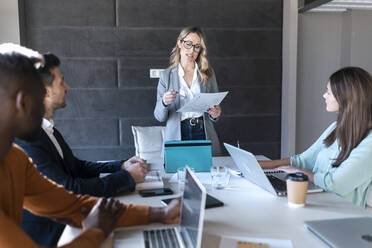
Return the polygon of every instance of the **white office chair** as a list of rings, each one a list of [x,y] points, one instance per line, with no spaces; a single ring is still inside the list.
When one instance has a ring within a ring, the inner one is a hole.
[[[136,156],[138,156],[146,160],[162,160],[163,155],[163,142],[164,132],[165,126],[149,126],[145,127],[137,126],[132,126],[133,138],[134,136],[135,152]]]

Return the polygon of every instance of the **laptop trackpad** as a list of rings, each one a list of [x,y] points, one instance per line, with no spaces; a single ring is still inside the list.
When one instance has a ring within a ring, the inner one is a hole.
[[[139,248],[143,247],[144,248],[144,242],[143,233],[137,229],[138,230],[118,230],[114,232],[113,244],[113,248]]]

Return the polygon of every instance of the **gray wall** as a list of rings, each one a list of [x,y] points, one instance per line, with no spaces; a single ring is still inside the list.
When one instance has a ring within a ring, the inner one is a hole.
[[[18,2],[13,0],[0,0],[0,43],[9,42],[20,44],[19,25],[18,6]]]
[[[348,33],[350,41],[350,64],[355,66],[359,66],[367,70],[372,74],[372,24],[372,11],[360,11],[354,10],[345,17],[351,28],[350,32]]]
[[[360,66],[372,73],[372,11],[359,11],[353,10],[342,13],[313,13],[311,12],[299,15],[298,62],[297,107],[296,153],[303,151],[317,139],[330,123],[336,120],[336,114],[326,112],[324,99],[321,97],[325,91],[328,78],[335,71],[345,66]]]
[[[282,0],[242,0],[222,1],[203,0],[187,1],[161,0],[152,1],[112,0],[108,1],[96,0],[43,0],[19,1],[24,7],[23,43],[41,52],[53,52],[62,58],[62,69],[72,88],[67,95],[67,108],[57,111],[55,118],[56,125],[61,131],[77,155],[87,159],[109,159],[126,157],[134,153],[131,125],[161,125],[153,117],[153,109],[155,104],[157,79],[149,79],[149,68],[166,68],[168,64],[168,56],[182,27],[189,25],[199,25],[204,28],[207,38],[210,60],[215,70],[220,89],[231,92],[222,104],[223,115],[216,128],[222,141],[235,144],[239,138],[241,146],[257,154],[263,154],[273,158],[279,157],[280,151],[281,94],[282,9]]]

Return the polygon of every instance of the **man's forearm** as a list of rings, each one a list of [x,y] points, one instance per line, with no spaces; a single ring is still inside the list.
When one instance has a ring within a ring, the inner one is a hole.
[[[149,218],[149,222],[163,222],[165,217],[164,208],[158,207],[150,207]]]

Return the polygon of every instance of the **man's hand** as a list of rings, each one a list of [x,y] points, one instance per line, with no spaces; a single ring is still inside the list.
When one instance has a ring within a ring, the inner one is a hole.
[[[150,222],[161,222],[167,224],[175,224],[179,223],[180,217],[181,199],[174,199],[165,207],[159,208],[155,208],[151,207],[150,210],[150,214],[149,218]]]
[[[132,158],[128,160],[122,164],[122,168],[126,169],[131,175],[135,182],[135,183],[139,183],[144,182],[146,174],[147,174],[147,169],[148,165],[146,164],[144,160],[138,157],[132,157]]]
[[[133,156],[133,157],[122,163],[121,166],[122,169],[126,169],[126,171],[128,167],[129,168],[131,164],[136,163],[145,163],[145,160],[144,160],[137,156]]]
[[[104,233],[106,238],[112,232],[116,225],[119,219],[125,211],[125,207],[116,200],[103,198],[98,201],[95,206],[91,209],[90,213],[86,216],[82,222],[83,230],[90,228],[96,228],[101,229]],[[87,213],[82,213],[85,214]]]

